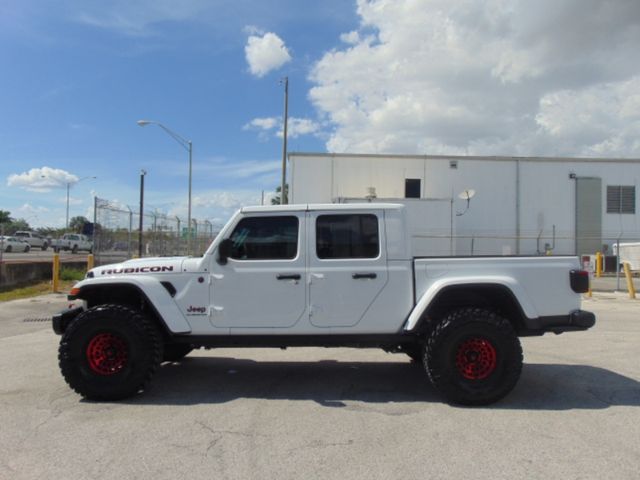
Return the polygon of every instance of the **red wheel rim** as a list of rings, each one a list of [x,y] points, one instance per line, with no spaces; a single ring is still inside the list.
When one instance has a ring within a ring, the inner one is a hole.
[[[490,341],[481,337],[477,337],[464,341],[458,348],[456,358],[456,365],[460,374],[466,379],[471,380],[481,380],[487,378],[496,369],[497,357],[496,350]]]
[[[116,335],[109,333],[101,333],[92,338],[87,348],[86,353],[90,369],[95,373],[102,375],[112,375],[118,373],[126,366],[128,358],[128,352],[127,345],[124,339]]]

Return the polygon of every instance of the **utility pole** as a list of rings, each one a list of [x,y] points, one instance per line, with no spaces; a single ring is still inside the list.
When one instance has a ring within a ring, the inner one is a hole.
[[[140,172],[140,189],[139,222],[139,230],[138,239],[139,243],[138,250],[138,258],[142,258],[142,248],[143,234],[144,198],[144,178],[147,172],[143,168]]]
[[[284,91],[285,95],[284,112],[283,139],[282,168],[282,178],[281,185],[280,204],[285,204],[286,170],[287,144],[288,110],[288,77],[284,77],[281,81],[281,83],[284,82]]]

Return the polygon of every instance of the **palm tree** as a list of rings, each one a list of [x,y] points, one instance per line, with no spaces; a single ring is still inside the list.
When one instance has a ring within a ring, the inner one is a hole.
[[[276,187],[276,196],[274,196],[271,200],[271,204],[274,205],[280,205],[281,203],[280,198],[281,186]],[[284,203],[284,204],[288,204],[288,184],[285,184]]]

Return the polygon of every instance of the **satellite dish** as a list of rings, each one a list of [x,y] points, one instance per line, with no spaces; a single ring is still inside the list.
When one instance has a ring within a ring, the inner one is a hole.
[[[458,198],[469,201],[475,194],[476,193],[475,190],[471,189],[467,189],[463,191],[458,195]]]

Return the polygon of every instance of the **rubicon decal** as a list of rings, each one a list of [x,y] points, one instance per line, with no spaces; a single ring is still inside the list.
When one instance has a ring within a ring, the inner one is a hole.
[[[188,315],[205,315],[206,313],[206,307],[202,306],[198,307],[194,306],[189,306],[186,311]]]
[[[101,275],[125,274],[138,273],[148,273],[165,272],[169,272],[173,271],[174,267],[172,266],[147,266],[145,267],[135,267],[108,269],[101,270]]]

